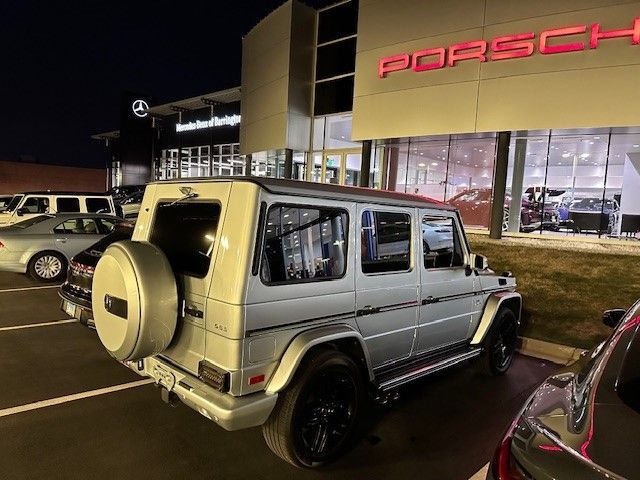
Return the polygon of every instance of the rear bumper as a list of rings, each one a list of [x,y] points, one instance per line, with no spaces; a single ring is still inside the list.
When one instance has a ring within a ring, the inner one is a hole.
[[[154,357],[149,357],[140,362],[123,362],[130,368],[140,375],[155,379],[156,384],[176,394],[181,401],[188,406],[227,430],[233,431],[261,425],[266,421],[275,406],[278,395],[259,392],[240,397],[235,397],[229,394],[220,392],[205,384],[196,377],[172,366]]]

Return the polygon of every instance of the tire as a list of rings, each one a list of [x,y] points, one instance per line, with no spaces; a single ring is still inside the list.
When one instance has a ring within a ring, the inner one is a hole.
[[[63,280],[67,273],[67,261],[64,255],[54,251],[43,251],[33,256],[28,265],[28,274],[34,279],[43,282],[57,282]]]
[[[359,369],[351,358],[340,352],[332,350],[323,350],[309,357],[299,368],[295,378],[285,391],[281,392],[274,410],[262,428],[264,439],[271,450],[277,455],[294,466],[310,468],[319,467],[335,459],[347,451],[355,438],[365,404],[365,391],[363,379]]]
[[[483,343],[484,352],[480,364],[480,368],[483,373],[492,376],[501,375],[505,373],[511,366],[517,345],[517,336],[518,323],[515,315],[512,310],[505,308],[501,308],[498,312],[491,328]]]

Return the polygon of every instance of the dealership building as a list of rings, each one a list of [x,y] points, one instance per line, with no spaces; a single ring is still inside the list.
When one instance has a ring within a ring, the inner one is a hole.
[[[146,166],[130,162],[121,154],[113,154],[112,183],[134,183],[157,179],[218,175],[261,175],[403,191],[428,196],[457,206],[466,225],[490,230],[497,235],[502,230],[562,234],[578,233],[618,237],[638,234],[640,222],[640,3],[618,0],[507,2],[500,0],[377,0],[345,1],[317,10],[297,1],[289,0],[263,19],[243,39],[241,87],[157,106],[148,101],[143,113]],[[123,144],[124,131],[97,135],[115,145]]]

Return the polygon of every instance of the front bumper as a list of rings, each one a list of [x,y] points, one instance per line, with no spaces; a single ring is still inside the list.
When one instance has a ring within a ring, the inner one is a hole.
[[[239,397],[235,397],[227,393],[220,392],[205,384],[196,377],[154,357],[150,357],[140,361],[124,362],[124,364],[140,375],[149,377],[154,379],[157,385],[173,393],[185,404],[219,425],[223,428],[230,431],[243,429],[261,425],[266,421],[275,406],[278,395],[259,392]]]

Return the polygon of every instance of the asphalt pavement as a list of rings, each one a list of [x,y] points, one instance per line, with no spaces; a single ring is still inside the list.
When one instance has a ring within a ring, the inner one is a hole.
[[[170,407],[161,401],[159,391],[151,384],[140,385],[140,377],[111,358],[102,347],[95,332],[69,320],[60,310],[56,288],[45,288],[22,275],[0,273],[0,475],[1,479],[174,479],[179,478],[202,479],[365,479],[406,478],[467,480],[489,461],[503,431],[534,388],[558,367],[551,363],[523,356],[517,357],[507,376],[484,378],[470,362],[399,390],[399,399],[386,406],[374,406],[366,421],[363,437],[345,457],[324,469],[311,471],[295,469],[274,456],[265,445],[259,428],[228,433],[185,406]]]

